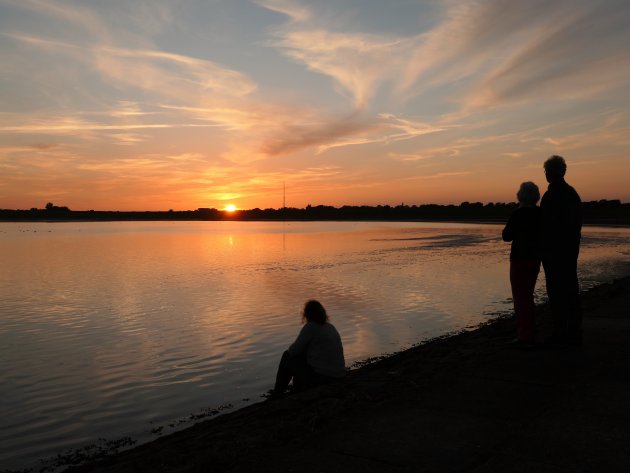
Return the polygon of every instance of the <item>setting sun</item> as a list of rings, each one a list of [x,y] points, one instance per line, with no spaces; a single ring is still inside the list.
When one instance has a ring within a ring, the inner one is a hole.
[[[237,208],[234,204],[229,204],[225,206],[224,210],[228,212],[234,212],[238,209]]]

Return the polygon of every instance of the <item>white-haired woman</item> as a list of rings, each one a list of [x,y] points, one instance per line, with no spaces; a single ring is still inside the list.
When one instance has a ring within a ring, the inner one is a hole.
[[[540,208],[536,205],[540,198],[539,188],[532,182],[523,182],[517,194],[519,206],[511,215],[502,233],[503,241],[512,242],[510,256],[510,279],[517,326],[517,337],[515,341],[516,345],[531,346],[534,342],[535,312],[534,291],[541,264],[541,251],[540,247],[542,226],[541,213]]]

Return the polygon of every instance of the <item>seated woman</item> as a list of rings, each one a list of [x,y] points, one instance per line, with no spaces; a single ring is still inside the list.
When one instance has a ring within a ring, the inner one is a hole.
[[[328,316],[322,304],[315,300],[309,300],[304,306],[302,319],[305,323],[294,343],[283,353],[278,370],[272,396],[278,396],[284,393],[292,378],[295,391],[306,388],[326,383],[345,376],[345,363],[341,338],[334,326],[328,322]]]

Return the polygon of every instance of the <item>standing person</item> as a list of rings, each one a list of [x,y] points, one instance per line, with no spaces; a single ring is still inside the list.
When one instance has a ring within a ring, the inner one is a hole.
[[[547,290],[553,318],[553,331],[549,343],[555,345],[582,345],[582,317],[577,270],[577,263],[581,238],[582,216],[581,200],[577,192],[564,179],[567,167],[564,157],[553,155],[544,162],[545,175],[549,185],[541,201],[541,207],[543,222],[543,245],[542,261],[546,279]]]
[[[516,346],[532,346],[534,342],[535,314],[534,291],[541,264],[540,246],[541,226],[541,210],[536,205],[540,198],[539,188],[532,182],[523,182],[516,195],[520,206],[511,214],[502,234],[503,241],[512,242],[510,256],[510,280],[517,327],[517,337],[514,342]]]
[[[273,396],[279,396],[285,392],[292,378],[293,379],[294,389],[298,390],[326,383],[345,376],[345,363],[342,342],[339,334],[334,326],[330,322],[326,311],[320,302],[310,299],[304,306],[302,319],[305,323],[293,344],[283,353],[277,373]]]

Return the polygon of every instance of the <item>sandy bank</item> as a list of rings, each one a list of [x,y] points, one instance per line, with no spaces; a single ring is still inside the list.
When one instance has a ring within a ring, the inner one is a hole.
[[[75,472],[145,472],[168,471],[282,472],[425,471],[524,472],[625,471],[630,463],[630,358],[630,277],[600,286],[583,294],[585,325],[585,345],[580,348],[515,350],[504,343],[513,336],[514,319],[503,318],[472,331],[433,341],[386,358],[351,372],[345,382],[277,400],[260,402],[127,451],[98,463],[68,470]],[[548,307],[539,307],[538,332],[543,338],[550,330]]]

